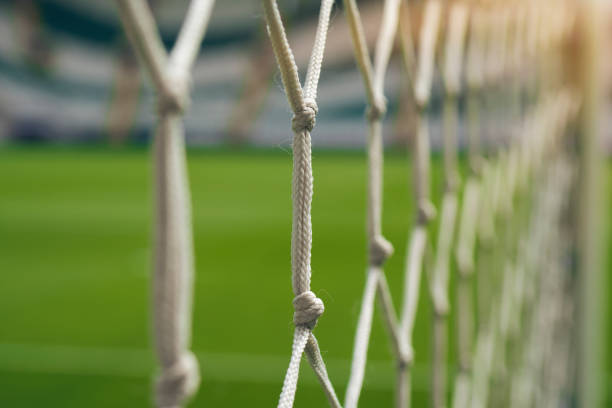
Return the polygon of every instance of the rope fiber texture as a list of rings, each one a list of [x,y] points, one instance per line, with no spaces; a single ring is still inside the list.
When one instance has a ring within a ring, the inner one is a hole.
[[[532,312],[524,352],[510,381],[511,406],[558,406],[563,383],[572,380],[557,374],[546,380],[547,393],[537,389],[536,383],[548,367],[570,366],[569,360],[553,361],[552,346],[570,348],[569,341],[556,341],[552,333],[555,322],[562,320],[563,293],[562,261],[550,261],[569,247],[560,224],[575,165],[567,158],[565,135],[579,108],[579,96],[567,89],[552,91],[559,73],[543,56],[550,57],[570,32],[571,18],[569,11],[545,12],[543,5],[447,2],[448,12],[443,9],[441,0],[425,0],[417,48],[412,38],[407,1],[385,0],[372,64],[356,0],[343,0],[356,61],[364,83],[367,100],[368,142],[367,232],[368,265],[345,400],[345,408],[356,408],[363,385],[375,302],[378,300],[397,366],[396,408],[410,407],[412,344],[423,269],[427,269],[433,312],[432,407],[446,407],[447,317],[450,307],[448,288],[451,254],[456,244],[459,372],[455,380],[453,407],[483,407],[500,397],[500,390],[492,385],[507,375],[506,343],[519,336],[523,309]],[[167,54],[159,35],[153,15],[145,0],[117,0],[124,29],[153,82],[157,97],[157,121],[154,152],[156,205],[155,258],[153,293],[155,345],[161,369],[155,385],[156,403],[161,408],[179,408],[196,393],[200,382],[198,361],[190,350],[193,271],[193,252],[190,197],[185,158],[183,115],[189,107],[190,74],[212,12],[213,0],[192,0],[174,48]],[[268,32],[291,111],[293,140],[291,269],[293,294],[294,330],[291,355],[277,407],[290,408],[294,404],[302,355],[306,356],[332,408],[341,408],[313,332],[326,307],[311,289],[312,204],[313,188],[311,137],[318,113],[317,94],[333,0],[322,0],[314,43],[303,87],[276,0],[262,0]],[[416,222],[408,240],[401,315],[396,314],[383,268],[394,247],[382,234],[383,160],[383,123],[387,109],[383,86],[398,27],[406,72],[418,114],[413,155]],[[433,268],[424,268],[429,247],[429,224],[437,212],[430,200],[430,150],[429,107],[435,74],[437,44],[443,27],[446,31],[444,66],[440,71],[444,85],[444,193]],[[458,200],[459,180],[457,168],[458,96],[465,75],[467,87],[467,120],[470,170],[465,183],[462,200]],[[486,108],[491,122],[501,98],[511,101],[502,105],[521,124],[518,131],[480,120],[480,108]],[[517,196],[533,199],[535,208],[523,229],[511,222]],[[471,277],[478,272],[479,327],[474,331]],[[480,153],[481,134],[501,147],[494,158],[485,161]],[[525,59],[536,74],[527,79],[522,64]],[[537,271],[550,267],[552,278],[543,281]],[[529,99],[531,114],[522,116],[522,99]],[[503,94],[505,80],[511,81],[512,96]],[[478,335],[472,347],[472,331]],[[551,23],[541,24],[549,16]]]
[[[292,51],[288,41],[276,0],[263,0],[263,7],[269,35],[289,104],[293,112],[292,129],[294,133],[293,144],[293,160],[292,199],[293,207],[291,255],[293,292],[295,296],[293,303],[295,328],[291,356],[278,404],[278,408],[289,408],[293,406],[297,385],[301,357],[305,353],[332,407],[341,407],[330,380],[317,343],[312,331],[324,310],[323,302],[310,290],[312,233],[311,214],[311,205],[313,190],[313,184],[311,154],[311,138],[310,133],[314,127],[318,109],[316,103],[317,86],[320,75],[333,0],[322,0],[314,44],[303,89],[300,83],[298,71]]]

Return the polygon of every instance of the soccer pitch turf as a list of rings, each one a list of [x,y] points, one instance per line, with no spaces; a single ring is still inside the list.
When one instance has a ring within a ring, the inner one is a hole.
[[[151,261],[152,174],[150,155],[145,150],[6,148],[0,150],[0,379],[0,407],[146,407],[151,405],[151,380],[155,365],[150,339],[149,296]],[[289,358],[293,327],[292,322],[290,263],[291,193],[291,153],[266,151],[232,152],[206,149],[189,153],[189,173],[192,195],[196,265],[193,346],[201,361],[202,385],[190,407],[275,406]],[[353,337],[365,275],[365,158],[363,153],[314,152],[314,169],[312,289],[325,302],[326,310],[315,331],[339,395],[343,397],[349,371]],[[403,154],[389,154],[385,163],[384,233],[397,250],[385,267],[397,309],[399,305],[406,243],[414,211],[408,164]],[[395,368],[381,320],[375,317],[369,359],[360,407],[392,406]],[[431,309],[424,277],[415,332],[414,406],[425,406],[427,399]],[[298,407],[326,406],[325,397],[305,361],[295,402]],[[441,161],[433,158],[433,200],[438,204],[441,190]],[[612,166],[606,166],[606,195],[611,191]],[[448,361],[456,361],[452,345]],[[451,313],[450,335],[452,339],[454,317]]]

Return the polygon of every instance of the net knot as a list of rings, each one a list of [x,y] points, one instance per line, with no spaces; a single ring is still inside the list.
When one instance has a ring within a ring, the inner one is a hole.
[[[411,367],[413,363],[414,359],[414,351],[411,345],[405,345],[407,346],[403,347],[397,358],[397,363],[400,368]]]
[[[436,210],[434,205],[428,200],[419,205],[418,214],[418,219],[421,224],[426,224],[433,219],[436,215]]]
[[[377,235],[372,241],[370,245],[370,261],[373,265],[378,266],[382,266],[387,259],[391,256],[394,250],[392,244],[381,235]]]
[[[159,92],[159,95],[157,104],[158,111],[160,115],[175,113],[178,114],[184,113],[188,108],[190,104],[190,99],[188,89],[188,84],[177,75],[169,75],[168,84],[167,88]]]
[[[384,98],[377,98],[379,99],[369,106],[366,110],[366,116],[369,121],[374,121],[382,119],[386,112],[387,111],[386,102]]]
[[[192,352],[187,351],[172,365],[162,369],[161,375],[157,378],[156,390],[157,402],[160,407],[173,407],[180,406],[184,400],[192,396],[197,389],[200,381],[198,361]]]
[[[450,308],[449,301],[447,296],[439,286],[436,286],[433,290],[433,304],[434,314],[440,317],[444,317],[448,316]]]
[[[295,297],[293,301],[294,311],[294,323],[296,326],[300,325],[304,325],[312,330],[315,326],[319,317],[321,316],[324,311],[324,306],[323,301],[319,298],[311,291],[305,291]]]
[[[292,128],[295,133],[300,133],[304,131],[312,131],[316,122],[316,116],[318,111],[318,107],[315,100],[311,98],[304,98],[304,104],[300,110],[294,113],[292,120]]]

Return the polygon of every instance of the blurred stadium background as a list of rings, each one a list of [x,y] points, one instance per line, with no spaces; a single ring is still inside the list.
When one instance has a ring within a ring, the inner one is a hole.
[[[148,151],[153,120],[153,94],[121,30],[114,3],[71,0],[0,0],[0,340],[0,407],[138,407],[151,405],[151,378],[155,363],[150,341],[149,292],[151,261],[152,168]],[[195,71],[192,104],[186,118],[197,268],[193,346],[201,360],[203,384],[192,406],[274,406],[288,360],[292,316],[289,265],[290,210],[290,114],[263,27],[259,1],[226,0],[217,2]],[[327,312],[317,327],[331,375],[343,395],[365,271],[365,230],[364,91],[354,63],[345,21],[336,8],[320,86],[318,126],[313,136],[316,191],[314,202],[313,290],[326,302]],[[402,96],[399,61],[393,60],[386,82],[390,113],[385,137],[389,152],[386,164],[384,230],[397,249],[386,270],[393,291],[399,288],[406,240],[413,213],[405,146],[410,136],[410,105]],[[389,406],[393,396],[393,364],[380,321],[375,321],[362,407]],[[305,66],[318,7],[317,1],[282,1],[299,65]],[[427,397],[430,323],[429,299],[422,295],[416,329],[415,406],[422,406]],[[166,44],[172,43],[188,2],[156,0],[152,2]],[[326,401],[310,370],[304,370],[296,401],[297,406],[322,406]],[[375,1],[362,1],[362,13],[371,44],[380,10]],[[434,93],[432,125],[433,149],[440,145],[439,94]],[[441,162],[434,157],[434,199],[441,194]],[[603,125],[604,148],[611,150],[612,122]],[[612,162],[607,161],[604,190],[612,194]],[[257,300],[253,288],[257,283],[267,296]],[[612,353],[608,358],[609,390],[612,386]],[[237,256],[236,247],[249,256]],[[605,270],[612,270],[610,256]]]

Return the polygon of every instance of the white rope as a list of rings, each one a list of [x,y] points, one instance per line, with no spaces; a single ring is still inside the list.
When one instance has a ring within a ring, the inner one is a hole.
[[[143,0],[118,0],[120,14],[126,31],[155,85],[158,97],[158,120],[155,138],[155,163],[156,207],[154,297],[154,324],[157,353],[161,364],[161,372],[156,383],[156,398],[158,406],[165,408],[177,408],[196,392],[199,384],[199,370],[197,360],[190,351],[193,266],[193,252],[190,199],[185,158],[184,135],[182,116],[187,104],[190,73],[206,29],[213,4],[213,0],[192,0],[176,45],[169,59],[160,38],[151,11]]]
[[[412,341],[425,255],[428,245],[428,224],[436,212],[430,200],[429,126],[428,117],[442,7],[439,0],[425,2],[417,58],[413,48],[406,5],[397,0],[385,0],[373,65],[355,0],[344,0],[357,64],[363,77],[368,103],[368,209],[367,226],[369,262],[355,339],[350,377],[346,392],[346,408],[356,408],[364,380],[375,299],[379,301],[398,366],[397,407],[405,408],[410,402],[410,370],[413,359]],[[155,141],[156,221],[156,249],[154,291],[156,349],[162,366],[156,385],[157,404],[163,408],[179,408],[199,387],[199,371],[196,357],[189,351],[193,270],[190,199],[185,160],[183,113],[189,103],[190,75],[214,5],[212,0],[192,0],[173,51],[168,56],[161,42],[152,13],[143,0],[117,0],[125,29],[153,81],[158,98],[158,120]],[[541,90],[533,118],[524,119],[521,138],[512,139],[508,150],[499,152],[495,160],[481,166],[478,146],[480,129],[470,128],[470,174],[466,182],[457,232],[455,226],[458,213],[456,154],[457,145],[457,96],[461,85],[463,55],[469,10],[463,2],[452,2],[450,7],[442,75],[446,91],[444,126],[445,189],[434,264],[429,281],[434,313],[433,407],[445,407],[446,319],[450,306],[448,288],[451,250],[455,241],[459,277],[458,292],[460,316],[470,309],[470,278],[473,273],[475,245],[479,238],[483,246],[496,244],[496,223],[508,228],[515,194],[524,193],[530,178],[562,171],[540,163],[558,160],[560,136],[577,106],[565,92],[544,101]],[[325,309],[322,301],[310,290],[312,237],[311,206],[313,187],[310,132],[314,129],[318,108],[316,98],[333,0],[322,0],[314,43],[303,88],[276,0],[262,0],[269,34],[293,117],[292,241],[291,248],[294,332],[291,356],[278,404],[282,408],[293,407],[302,355],[306,355],[332,407],[340,407],[312,330]],[[544,251],[502,248],[502,293],[487,294],[481,310],[482,327],[471,359],[471,318],[459,317],[460,374],[456,377],[453,407],[482,407],[489,403],[489,376],[506,361],[505,348],[507,338],[519,332],[514,319],[536,293],[529,294],[530,285],[538,282],[537,266],[545,266],[544,257],[562,249],[562,244],[552,245],[568,182],[546,180],[536,209],[544,216],[536,223],[535,247]],[[394,249],[382,234],[383,145],[382,124],[386,111],[384,81],[399,20],[405,68],[415,79],[412,89],[419,111],[414,153],[417,220],[408,244],[401,315],[398,321],[382,266]],[[521,69],[521,57],[533,57],[560,44],[571,23],[570,13],[555,13],[545,28],[543,7],[514,8],[496,5],[472,9],[465,72],[469,88],[468,105],[470,127],[478,123],[478,105],[485,85],[489,94],[500,91],[500,82]],[[528,378],[535,380],[552,365],[552,350],[543,350],[544,344],[554,345],[552,330],[561,313],[544,310],[545,306],[558,305],[559,276],[539,289],[541,298],[531,335],[549,334],[542,342],[532,337],[526,354]],[[537,403],[555,400],[551,392],[536,394],[539,384],[526,384],[513,377],[520,402]],[[554,378],[545,383],[557,390],[562,379]],[[550,85],[552,80],[538,79]]]
[[[398,21],[400,0],[385,0],[383,4],[383,13],[376,45],[374,61],[374,75],[373,86],[376,92],[382,95],[384,92],[384,81],[396,34],[398,25]]]
[[[364,32],[355,0],[345,0],[346,15],[350,29],[356,61],[363,78],[369,105],[367,115],[370,126],[368,149],[369,176],[368,181],[368,236],[370,252],[370,262],[355,339],[352,368],[345,403],[347,407],[356,407],[362,386],[366,362],[367,349],[370,335],[375,294],[374,287],[378,288],[385,323],[393,344],[393,348],[398,365],[398,383],[396,403],[398,407],[405,407],[409,401],[409,384],[407,380],[406,370],[412,359],[412,350],[404,335],[406,324],[413,325],[410,321],[402,320],[400,329],[382,269],[385,260],[392,253],[392,246],[383,238],[381,230],[382,190],[382,119],[386,110],[384,95],[384,78],[398,24],[398,16],[401,2],[388,0],[384,2],[383,16],[377,42],[374,68],[373,70],[366,43]],[[431,86],[431,72],[433,64],[433,49],[435,45],[435,37],[440,16],[440,3],[434,0],[433,6],[428,6],[426,30],[431,30],[431,24],[435,25],[432,33],[426,34],[424,57],[432,59],[429,66],[420,66],[419,76],[421,85]],[[410,40],[407,10],[404,6],[401,13],[403,22],[402,29],[402,43],[404,47],[404,57],[408,71],[413,72],[412,62],[413,56]],[[432,207],[429,203],[423,185],[419,184],[419,190],[424,199],[419,201],[419,218],[425,222],[433,216]],[[427,164],[423,162],[423,155],[428,155],[428,140],[421,140],[416,156],[422,159],[417,165],[423,175],[427,177]],[[414,233],[423,238],[413,241],[423,256],[426,238],[425,228]],[[426,121],[420,120],[419,133],[427,132]]]
[[[333,0],[322,1],[315,41],[310,61],[304,91],[300,83],[297,66],[287,38],[276,0],[264,0],[263,3],[268,32],[280,71],[285,91],[293,113],[292,128],[294,132],[293,147],[293,169],[292,192],[293,211],[291,256],[292,264],[292,280],[295,297],[293,302],[295,311],[294,318],[295,330],[290,363],[286,374],[278,404],[278,408],[288,408],[293,406],[299,373],[299,369],[302,353],[306,352],[308,359],[324,390],[332,407],[340,407],[321,356],[316,340],[312,334],[318,318],[324,311],[323,302],[310,290],[311,268],[310,262],[312,241],[311,208],[313,179],[312,174],[310,132],[314,127],[317,108],[315,99]]]
[[[450,302],[448,293],[451,245],[454,239],[455,221],[458,204],[456,192],[449,192],[444,195],[442,203],[441,216],[434,266],[430,276],[430,291],[434,311],[433,316],[433,323],[434,327],[432,339],[434,361],[432,367],[432,394],[434,407],[445,407],[446,392],[447,340],[447,318],[450,307]]]
[[[124,29],[137,52],[139,57],[146,68],[153,82],[160,97],[169,96],[173,91],[166,76],[167,62],[167,55],[160,37],[159,36],[154,18],[150,9],[144,1],[140,0],[135,1],[117,0],[120,15]]]
[[[191,300],[193,266],[190,230],[188,195],[184,165],[184,143],[181,137],[183,129],[179,117],[162,118],[158,125],[155,143],[157,200],[156,255],[154,284],[154,323],[157,352],[161,365],[161,373],[157,381],[157,398],[159,407],[172,407],[177,406],[197,390],[199,374],[196,359],[192,358],[187,350],[190,342]]]
[[[417,63],[418,65],[415,86],[415,99],[418,106],[424,108],[429,103],[434,73],[434,64],[436,45],[440,25],[441,11],[441,3],[437,0],[428,0],[425,7],[421,30]]]
[[[457,243],[456,256],[459,274],[463,277],[471,275],[474,269],[474,246],[476,239],[476,228],[479,211],[480,196],[480,183],[473,177],[469,177],[466,182],[464,188],[462,207]]]
[[[398,30],[398,34],[400,38],[400,45],[403,63],[405,69],[406,81],[409,85],[411,92],[414,93],[413,85],[415,72],[416,72],[416,62],[415,49],[410,20],[410,14],[408,8],[408,1],[400,1],[400,13]]]
[[[405,292],[401,325],[402,334],[411,334],[413,330],[416,313],[416,309],[418,305],[418,297],[420,286],[421,275],[420,271],[422,267],[427,241],[427,228],[424,226],[419,226],[413,230],[409,241],[409,245],[407,253],[406,264],[407,277],[404,288]]]
[[[196,58],[210,18],[214,2],[209,0],[192,0],[187,11],[185,19],[170,55],[170,63],[174,70],[178,72],[185,81],[191,76],[188,73],[194,64]]]
[[[463,60],[465,41],[468,25],[469,11],[466,5],[462,2],[452,3],[449,14],[447,35],[445,42],[445,55],[443,67],[443,72],[444,82],[447,94],[456,95],[460,90],[463,71]]]
[[[295,329],[290,361],[284,381],[278,405],[279,408],[284,407],[292,407],[296,393],[300,362],[310,333],[309,328],[302,326]]]
[[[425,3],[419,41],[419,46],[414,89],[414,99],[419,109],[417,117],[417,130],[414,141],[414,182],[417,205],[417,221],[409,240],[405,265],[403,299],[400,321],[400,330],[409,350],[413,350],[412,343],[412,338],[418,303],[422,268],[427,242],[427,225],[435,215],[435,208],[429,199],[430,180],[429,175],[429,142],[428,108],[433,78],[435,51],[440,27],[441,9],[441,3],[437,0],[430,0]],[[410,372],[411,362],[400,368],[400,378],[404,379],[402,386],[408,390],[402,402],[403,406],[410,406]]]
[[[394,353],[399,365],[404,365],[409,358],[409,353],[400,337],[397,325],[397,319],[382,266],[393,251],[392,245],[383,237],[381,224],[382,212],[383,154],[382,121],[386,111],[386,103],[384,95],[384,81],[398,24],[400,0],[385,0],[375,51],[374,68],[372,66],[358,9],[355,0],[345,0],[346,14],[351,33],[355,57],[363,79],[369,107],[366,114],[369,124],[368,151],[368,207],[367,211],[368,229],[369,265],[354,342],[351,370],[345,398],[345,407],[352,408],[357,406],[364,379],[374,306],[374,301],[378,292],[384,322],[392,342]]]
[[[315,100],[317,95],[317,88],[320,76],[324,53],[326,40],[329,26],[331,11],[334,2],[331,0],[325,0],[321,2],[321,9],[317,26],[313,48],[307,71],[304,87],[304,93],[306,98]]]
[[[345,407],[356,407],[364,379],[367,356],[367,351],[371,329],[374,306],[374,301],[376,294],[377,282],[382,272],[379,268],[373,268],[368,271],[361,306],[355,337],[351,365],[351,372],[347,388],[345,400]]]
[[[331,407],[341,407],[340,403],[336,395],[332,384],[327,374],[327,370],[320,351],[316,338],[311,333],[306,344],[306,356],[308,361],[316,375],[318,380],[321,385]]]

